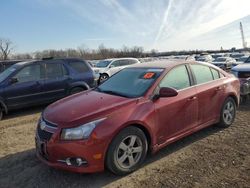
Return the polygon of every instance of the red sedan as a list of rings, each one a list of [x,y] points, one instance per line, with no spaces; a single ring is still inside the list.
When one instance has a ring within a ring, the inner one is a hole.
[[[49,106],[43,113],[39,121],[36,133],[36,148],[38,158],[48,165],[53,167],[76,172],[88,173],[92,172],[103,171],[105,167],[116,174],[123,175],[138,169],[143,162],[148,152],[154,153],[169,144],[208,126],[215,124],[221,127],[229,127],[234,121],[236,113],[236,108],[239,103],[240,87],[239,79],[210,64],[184,61],[171,61],[167,60],[135,65],[124,69],[113,76],[98,87],[63,99]]]

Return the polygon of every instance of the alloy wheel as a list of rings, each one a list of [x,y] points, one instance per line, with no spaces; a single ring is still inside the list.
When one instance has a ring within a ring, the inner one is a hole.
[[[122,141],[119,145],[116,152],[114,157],[117,162],[119,166],[125,169],[128,169],[136,165],[139,161],[141,157],[143,150],[142,141],[138,136],[134,135],[129,135],[131,136],[128,136],[124,139]]]
[[[234,105],[232,101],[228,101],[224,108],[223,113],[223,118],[226,124],[231,124],[233,122],[235,114],[235,110]]]

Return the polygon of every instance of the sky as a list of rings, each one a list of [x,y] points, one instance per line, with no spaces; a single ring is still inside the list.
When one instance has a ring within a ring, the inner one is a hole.
[[[0,14],[1,18],[0,33],[0,37],[10,39],[14,44],[16,53],[32,52],[47,49],[59,49],[76,48],[81,46],[91,49],[96,49],[101,44],[111,48],[122,48],[124,45],[129,47],[136,46],[142,46],[146,52],[154,49],[161,51],[207,49],[219,49],[222,47],[225,49],[234,47],[238,48],[242,47],[241,37],[239,27],[239,22],[242,21],[245,33],[245,37],[250,47],[250,0],[0,0]]]

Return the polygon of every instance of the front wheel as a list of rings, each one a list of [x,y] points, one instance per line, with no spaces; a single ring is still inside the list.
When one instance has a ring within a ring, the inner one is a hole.
[[[112,140],[111,145],[110,144],[106,157],[106,165],[109,170],[115,174],[120,175],[124,175],[132,172],[139,168],[139,167],[143,162],[146,156],[148,149],[148,144],[147,139],[144,133],[141,129],[134,127],[129,127],[124,129]]]
[[[218,124],[219,127],[226,128],[228,127],[234,122],[236,114],[236,104],[233,98],[230,97],[226,99],[223,105],[221,112],[220,118],[220,122]]]

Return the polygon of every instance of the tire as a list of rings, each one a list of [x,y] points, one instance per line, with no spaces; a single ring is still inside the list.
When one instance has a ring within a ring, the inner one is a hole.
[[[147,139],[144,133],[141,129],[134,127],[128,127],[124,129],[119,133],[119,134],[115,136],[110,145],[108,151],[106,155],[106,159],[105,164],[108,169],[113,173],[117,175],[125,175],[130,173],[138,169],[143,162],[147,154],[148,148],[148,144]]]
[[[221,110],[220,118],[220,122],[218,123],[218,127],[225,128],[226,128],[233,124],[234,120],[235,120],[236,112],[236,104],[233,98],[232,97],[228,97],[225,101]]]
[[[100,84],[107,80],[109,78],[108,74],[101,74],[99,78],[99,82],[98,80],[99,84]]]
[[[70,91],[70,95],[71,95],[84,91],[85,89],[81,87],[74,87],[76,88],[72,88]]]

